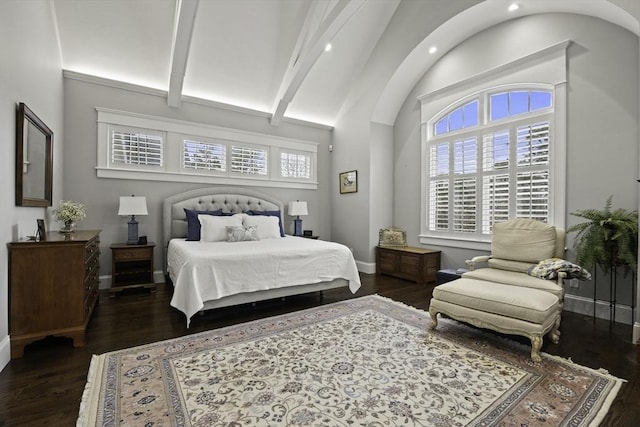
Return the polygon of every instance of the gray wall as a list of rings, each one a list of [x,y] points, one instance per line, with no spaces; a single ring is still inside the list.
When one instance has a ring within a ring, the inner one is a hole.
[[[62,148],[64,139],[63,130],[63,81],[61,71],[61,62],[52,15],[49,2],[32,2],[2,1],[0,5],[0,145],[2,152],[0,159],[0,225],[0,330],[0,370],[10,360],[8,328],[8,256],[6,243],[34,233],[37,218],[46,218],[47,211],[43,208],[32,208],[14,207],[15,185],[14,175],[16,132],[16,105],[22,101],[43,120],[54,133],[54,198],[62,195]]]
[[[507,22],[484,31],[462,43],[448,53],[426,73],[406,99],[394,126],[394,207],[394,222],[408,231],[409,243],[417,244],[419,231],[420,191],[420,107],[416,97],[436,88],[445,86],[491,68],[518,56],[522,52],[531,52],[568,39],[573,41],[568,50],[568,109],[567,213],[586,208],[602,208],[609,195],[614,195],[614,206],[634,210],[638,205],[638,133],[639,53],[638,36],[600,19],[580,15],[562,14],[544,14],[531,16]],[[453,268],[464,266],[464,260],[482,253],[443,247],[443,267]],[[618,280],[618,302],[631,305],[631,284],[629,278]],[[567,291],[588,297],[592,296],[594,282],[585,282],[577,289]],[[608,299],[608,281],[598,280],[598,299]],[[582,221],[568,214],[566,220],[568,226]],[[572,243],[570,235],[567,258],[573,259]]]
[[[358,193],[339,195],[337,178],[333,184],[332,199],[332,237],[337,241],[353,248],[356,259],[374,266],[374,249],[378,242],[378,232],[380,228],[399,225],[393,218],[393,205],[397,204],[390,183],[394,182],[393,171],[393,159],[386,154],[393,144],[389,127],[371,122],[373,111],[387,83],[397,68],[413,49],[443,22],[477,2],[476,0],[457,0],[453,2],[439,2],[436,8],[432,2],[422,1],[402,1],[391,19],[365,67],[350,91],[338,117],[334,131],[333,174],[336,178],[340,172],[358,169]]]
[[[101,228],[101,275],[109,275],[111,271],[111,258],[109,244],[126,241],[127,231],[127,218],[117,216],[119,196],[133,194],[147,197],[149,215],[137,217],[139,223],[139,235],[148,235],[148,240],[156,242],[154,270],[161,271],[164,262],[161,242],[162,234],[162,201],[167,196],[192,189],[210,186],[201,184],[98,178],[96,174],[97,115],[95,106],[176,119],[304,140],[319,143],[318,154],[318,190],[263,188],[254,189],[277,198],[286,204],[292,200],[308,200],[309,215],[303,218],[303,228],[312,230],[323,239],[329,240],[331,236],[330,223],[330,199],[329,195],[330,161],[328,147],[332,135],[329,130],[285,122],[277,127],[271,126],[267,118],[185,102],[180,109],[169,108],[164,97],[68,78],[64,78],[65,151],[64,198],[82,202],[87,205],[87,218],[78,225],[86,229]],[[285,215],[285,232],[293,233],[292,218]]]

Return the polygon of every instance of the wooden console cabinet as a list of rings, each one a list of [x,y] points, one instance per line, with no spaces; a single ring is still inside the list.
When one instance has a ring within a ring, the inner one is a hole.
[[[65,234],[50,231],[44,241],[22,241],[9,243],[9,295],[11,358],[22,358],[25,345],[49,336],[63,336],[72,338],[74,348],[85,345],[85,330],[98,299],[99,271],[99,230],[88,230]]]
[[[436,273],[440,268],[440,261],[441,251],[432,250],[408,246],[395,248],[391,247],[382,247],[378,246],[376,249],[376,275],[384,274],[408,280],[414,281],[420,284],[425,284],[436,280]]]

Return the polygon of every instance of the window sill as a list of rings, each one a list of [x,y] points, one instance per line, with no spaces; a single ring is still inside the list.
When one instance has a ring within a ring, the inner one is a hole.
[[[315,190],[318,186],[317,182],[275,181],[277,180],[259,179],[244,177],[225,177],[217,176],[188,174],[154,171],[128,170],[124,169],[102,168],[96,168],[98,178],[128,179],[133,180],[161,181],[191,183],[217,184],[224,185],[233,185],[261,187],[284,188],[310,189]]]
[[[489,251],[491,250],[491,241],[483,241],[446,236],[440,236],[420,235],[419,240],[421,244],[436,246],[451,247],[476,250]]]

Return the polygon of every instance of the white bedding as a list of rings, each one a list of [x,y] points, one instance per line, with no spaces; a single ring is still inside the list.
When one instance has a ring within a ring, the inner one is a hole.
[[[360,280],[355,261],[349,249],[345,246],[337,243],[289,236],[283,238],[241,242],[220,242],[186,241],[182,239],[172,239],[169,243],[167,256],[168,272],[174,284],[174,292],[171,305],[184,313],[187,318],[187,327],[192,316],[204,307],[204,301],[215,300],[236,294],[329,281],[339,278],[348,280],[350,290],[354,293],[360,288]]]

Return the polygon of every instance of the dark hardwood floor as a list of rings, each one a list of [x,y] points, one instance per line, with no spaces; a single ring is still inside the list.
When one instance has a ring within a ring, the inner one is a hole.
[[[24,358],[11,361],[0,374],[0,426],[71,426],[75,423],[90,361],[92,355],[176,337],[355,297],[347,289],[325,291],[322,301],[317,293],[291,297],[284,301],[275,300],[216,310],[194,317],[191,328],[186,329],[184,316],[169,306],[171,291],[169,287],[161,284],[155,294],[142,290],[130,290],[113,299],[103,292],[87,331],[87,346],[73,349],[69,340],[64,338],[49,338],[26,347]],[[640,426],[640,365],[638,359],[638,348],[631,343],[631,326],[616,324],[611,330],[607,321],[598,320],[594,323],[591,317],[565,312],[563,317],[561,342],[555,345],[546,339],[542,351],[571,359],[576,363],[590,367],[607,369],[611,374],[626,380],[601,426]],[[362,275],[363,286],[356,296],[376,293],[422,309],[427,309],[433,286],[420,286],[411,282],[384,276]]]

